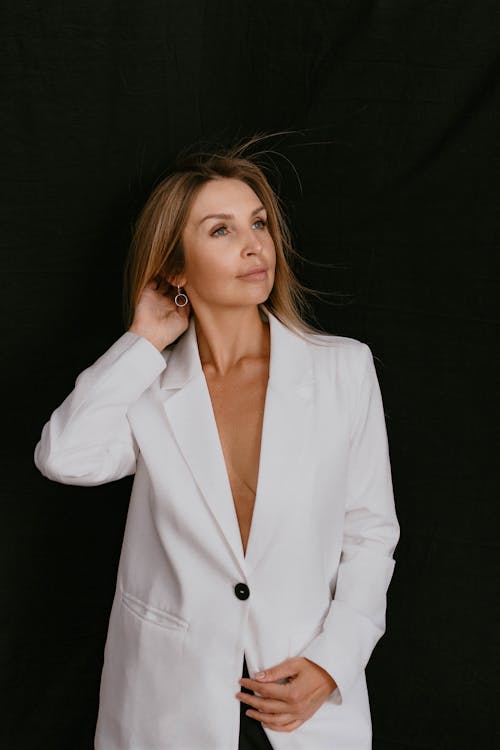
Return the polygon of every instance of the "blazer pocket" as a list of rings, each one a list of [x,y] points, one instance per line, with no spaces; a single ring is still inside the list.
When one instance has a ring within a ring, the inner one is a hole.
[[[309,645],[314,638],[322,632],[323,626],[323,621],[316,620],[307,625],[301,626],[291,634],[289,641],[289,652],[291,657],[298,655]]]
[[[166,629],[185,633],[189,627],[189,622],[180,616],[166,610],[155,607],[130,594],[122,590],[121,593],[121,601],[125,608],[136,616],[145,621],[156,625]]]

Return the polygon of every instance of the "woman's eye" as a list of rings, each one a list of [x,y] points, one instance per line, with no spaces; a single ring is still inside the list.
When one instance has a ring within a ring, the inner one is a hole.
[[[216,234],[227,227],[223,226],[221,226],[216,229],[211,233],[213,237],[214,236],[226,236],[221,234]]]
[[[226,235],[225,234],[221,234],[222,230],[227,231],[227,227],[224,225],[222,225],[211,232],[211,236],[221,237]],[[267,221],[263,219],[257,219],[254,223],[254,225],[259,223],[262,225],[262,229],[266,227],[267,225]]]

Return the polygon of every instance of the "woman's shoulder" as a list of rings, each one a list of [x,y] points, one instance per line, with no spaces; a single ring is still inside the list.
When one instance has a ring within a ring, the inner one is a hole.
[[[327,352],[329,357],[332,354],[351,354],[355,356],[364,353],[369,350],[369,346],[364,342],[353,337],[325,332],[312,331],[303,334],[305,340],[312,350],[319,351],[323,350]]]
[[[307,348],[313,360],[316,371],[326,376],[330,376],[343,374],[348,380],[354,383],[359,379],[372,357],[371,349],[366,343],[354,337],[324,332],[309,332],[303,335]]]

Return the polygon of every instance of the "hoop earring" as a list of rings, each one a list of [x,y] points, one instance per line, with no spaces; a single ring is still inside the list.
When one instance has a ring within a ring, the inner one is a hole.
[[[178,284],[177,286],[178,292],[175,297],[174,300],[175,304],[180,307],[184,307],[188,302],[188,298],[186,294],[182,293],[180,293],[180,288]],[[180,303],[178,302],[178,298],[182,298],[183,297],[185,301]]]

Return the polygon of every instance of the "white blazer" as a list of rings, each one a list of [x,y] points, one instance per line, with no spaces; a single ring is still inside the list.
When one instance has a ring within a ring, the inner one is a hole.
[[[249,539],[245,556],[210,396],[199,355],[193,317],[183,335],[161,353],[145,338],[127,331],[94,363],[78,376],[75,386],[44,427],[34,455],[36,467],[49,479],[67,484],[97,485],[135,473],[105,649],[95,750],[238,750],[240,703],[236,697],[245,653],[250,676],[291,656],[304,656],[326,669],[339,685],[313,716],[292,733],[265,729],[275,750],[369,750],[371,746],[370,710],[364,670],[374,647],[385,630],[386,593],[394,568],[393,552],[399,539],[382,399],[370,347],[355,339],[333,335],[307,334],[304,341],[261,304],[260,315],[270,323],[270,370],[266,396],[257,491]],[[316,337],[328,346],[315,345]]]

